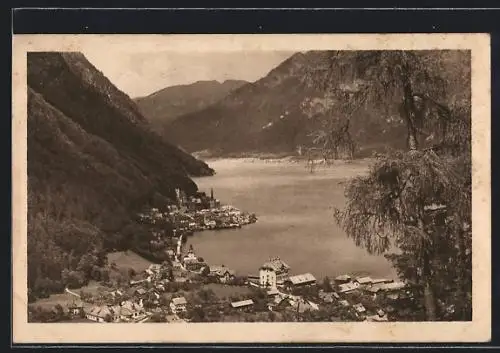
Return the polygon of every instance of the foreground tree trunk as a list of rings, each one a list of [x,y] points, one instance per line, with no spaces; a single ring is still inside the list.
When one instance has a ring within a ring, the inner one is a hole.
[[[464,272],[466,267],[466,248],[465,241],[466,231],[463,226],[458,229],[457,239],[458,257],[458,271],[457,276],[458,286],[457,291],[458,303],[457,312],[458,316],[457,318],[461,320],[465,320],[467,314],[465,308],[465,304],[468,300],[467,295],[467,286]]]
[[[428,246],[423,239],[422,252],[423,253],[422,260],[422,272],[424,291],[424,304],[426,315],[427,321],[437,321],[436,306],[436,300],[432,280],[432,276],[430,264],[430,259]],[[423,234],[425,231],[424,225],[422,220],[418,220],[418,226]]]
[[[408,132],[408,147],[410,151],[414,151],[418,150],[419,146],[417,136],[415,107],[414,100],[413,96],[414,96],[412,87],[409,76],[408,68],[403,65],[403,99],[402,110],[404,117],[407,122]]]
[[[436,301],[431,281],[428,275],[424,279],[424,305],[426,313],[426,319],[429,321],[436,321]]]

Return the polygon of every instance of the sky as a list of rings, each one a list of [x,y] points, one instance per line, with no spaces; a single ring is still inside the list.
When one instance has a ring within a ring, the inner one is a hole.
[[[133,53],[125,51],[94,51],[88,50],[83,52],[88,60],[119,88],[133,98],[148,95],[169,86],[187,84],[202,80],[216,80],[220,82],[229,79],[245,80],[252,82],[258,80],[293,54],[293,52],[285,51],[255,51],[211,52],[139,52]]]

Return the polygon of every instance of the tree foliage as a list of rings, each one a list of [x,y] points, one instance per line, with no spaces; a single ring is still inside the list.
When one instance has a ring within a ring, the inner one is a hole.
[[[401,277],[416,286],[419,297],[423,302],[428,320],[471,320],[471,199],[470,112],[470,103],[451,99],[445,88],[445,81],[437,75],[433,75],[432,68],[437,66],[436,59],[417,52],[384,52],[367,52],[355,57],[355,71],[369,82],[369,96],[366,101],[388,106],[387,111],[396,107],[406,123],[409,152],[393,152],[380,157],[369,170],[368,174],[350,180],[345,190],[347,204],[343,210],[336,210],[336,219],[358,246],[364,247],[370,253],[390,253],[388,257],[396,267]],[[430,142],[428,147],[422,148],[421,136],[425,136],[424,142]],[[449,104],[439,103],[439,99],[446,100]]]
[[[470,104],[470,53],[463,51],[327,51],[318,53],[318,61],[305,73],[304,82],[323,94],[318,97],[308,98],[302,105],[303,112],[311,119],[318,119],[319,125],[311,135],[312,141],[323,156],[335,156],[340,148],[348,152],[347,157],[352,157],[353,148],[356,144],[355,136],[363,131],[365,143],[371,140],[368,135],[376,133],[384,133],[401,134],[404,123],[408,131],[408,138],[416,137],[416,141],[406,141],[416,147],[422,142],[434,145],[446,134],[446,126],[452,118],[451,110],[458,111],[457,107],[467,108]],[[385,120],[385,126],[377,126]]]

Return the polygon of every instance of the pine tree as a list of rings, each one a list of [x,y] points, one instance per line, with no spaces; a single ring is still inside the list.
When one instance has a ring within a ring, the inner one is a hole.
[[[342,210],[336,210],[336,219],[358,246],[364,247],[371,253],[386,253],[397,247],[399,253],[390,256],[401,276],[421,290],[427,320],[450,319],[464,320],[470,317],[471,275],[470,255],[471,233],[470,110],[465,106],[448,106],[438,102],[438,98],[445,96],[442,80],[427,69],[431,66],[427,57],[418,53],[399,51],[361,53],[351,58],[357,75],[362,76],[368,83],[365,101],[398,109],[407,126],[408,132],[408,151],[388,154],[379,159],[371,168],[367,176],[357,177],[349,182],[345,191],[348,205]],[[441,135],[430,148],[421,149],[420,135],[430,135],[425,129],[432,131],[440,130]],[[452,310],[453,315],[447,315]]]

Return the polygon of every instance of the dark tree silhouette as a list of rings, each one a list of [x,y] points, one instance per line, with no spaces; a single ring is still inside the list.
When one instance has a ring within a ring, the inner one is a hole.
[[[366,95],[364,102],[373,106],[396,107],[406,123],[408,152],[387,154],[375,162],[366,176],[355,178],[348,183],[346,190],[347,206],[342,210],[335,210],[337,220],[357,245],[365,248],[372,253],[385,253],[395,246],[402,253],[391,255],[392,259],[403,278],[414,283],[421,291],[427,320],[450,319],[444,312],[454,311],[453,319],[465,320],[470,318],[470,246],[471,242],[470,131],[470,105],[458,105],[438,103],[439,99],[445,96],[443,81],[437,72],[430,70],[434,63],[426,56],[415,52],[395,51],[358,52],[349,57],[354,77],[362,77],[367,84],[363,88]],[[435,132],[440,132],[440,136],[427,148],[421,149],[421,136],[431,141]],[[329,59],[339,60],[339,54],[334,52]]]

